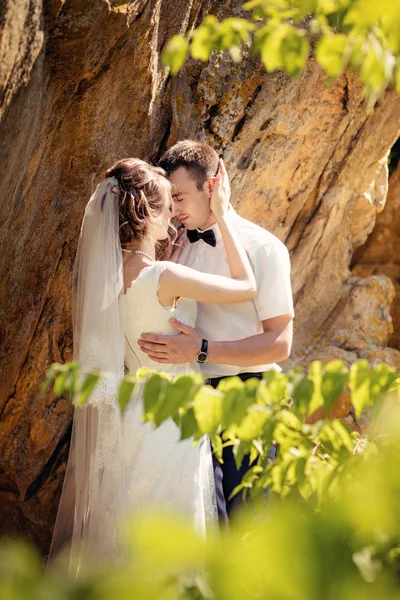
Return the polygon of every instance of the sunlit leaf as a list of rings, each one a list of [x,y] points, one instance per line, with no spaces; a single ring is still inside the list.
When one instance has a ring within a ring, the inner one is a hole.
[[[323,374],[321,388],[325,409],[325,414],[329,415],[332,406],[343,392],[348,381],[349,375],[347,368],[346,368],[341,360],[330,361],[325,367]]]
[[[325,36],[321,38],[317,46],[316,55],[317,60],[329,76],[336,77],[341,73],[346,64],[345,53],[347,45],[347,37],[343,34],[329,36]]]
[[[82,384],[80,387],[75,403],[78,406],[83,406],[88,399],[90,395],[94,390],[99,381],[101,376],[100,372],[92,372],[87,374],[84,379]]]
[[[310,414],[314,413],[317,409],[324,405],[324,400],[322,392],[322,388],[323,366],[320,361],[315,361],[309,366],[308,377],[313,385],[313,390],[311,400],[310,399],[309,412]]]
[[[216,33],[218,25],[218,20],[212,15],[208,15],[200,26],[193,32],[190,47],[190,52],[193,58],[204,62],[209,60],[212,51],[216,46]]]
[[[171,73],[172,75],[176,75],[181,69],[185,63],[189,52],[189,41],[185,37],[178,35],[174,35],[169,41],[162,55],[162,60],[164,65],[170,67]]]
[[[126,376],[122,381],[119,386],[117,396],[117,400],[121,413],[124,414],[129,404],[131,397],[136,385],[136,379],[130,376]]]
[[[144,401],[144,412],[149,415],[153,415],[154,417],[154,412],[158,403],[162,403],[165,397],[165,393],[168,383],[168,378],[162,374],[156,373],[152,373],[149,377],[145,384],[143,397]]]
[[[193,402],[194,412],[201,434],[212,434],[217,431],[222,420],[222,394],[210,387],[203,387],[196,395]]]

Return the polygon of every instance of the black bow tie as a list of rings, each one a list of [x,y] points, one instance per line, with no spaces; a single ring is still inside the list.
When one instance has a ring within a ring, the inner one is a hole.
[[[196,230],[187,230],[187,236],[190,243],[194,243],[201,239],[206,243],[213,247],[217,246],[216,245],[216,239],[214,231],[210,229],[203,232],[199,231],[195,229]]]

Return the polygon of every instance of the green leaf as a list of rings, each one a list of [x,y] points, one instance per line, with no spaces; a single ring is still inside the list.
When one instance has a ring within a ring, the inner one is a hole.
[[[331,422],[332,428],[340,439],[343,446],[351,453],[354,451],[354,445],[353,439],[351,435],[351,431],[348,425],[337,419],[336,419]]]
[[[328,416],[334,403],[343,392],[348,381],[349,375],[348,371],[341,360],[336,360],[328,363],[325,367],[323,375],[321,389],[324,402],[326,416]]]
[[[396,370],[384,363],[380,363],[374,370],[366,360],[361,360],[352,364],[350,371],[350,378],[351,400],[354,407],[357,419],[359,419],[366,406],[372,405],[382,398],[387,393],[397,377]]]
[[[268,72],[272,72],[277,69],[283,68],[283,61],[281,53],[281,48],[282,42],[290,26],[283,24],[278,24],[273,29],[269,28],[264,30],[264,34],[261,40],[260,54],[263,64]]]
[[[240,424],[246,415],[249,407],[253,402],[252,393],[246,393],[246,388],[244,382],[241,381],[239,377],[229,377],[221,381],[217,389],[224,394],[222,400],[222,407],[221,424],[225,429],[233,424]]]
[[[387,57],[384,51],[377,41],[375,43],[371,44],[368,50],[365,54],[361,68],[361,78],[364,84],[373,92],[379,93],[382,89],[388,78],[391,74],[386,72],[390,67],[387,61]],[[393,61],[392,68],[394,65]]]
[[[82,406],[87,400],[95,388],[101,377],[100,372],[91,372],[86,375],[84,380],[78,392],[78,395],[75,404],[78,406]]]
[[[202,382],[195,383],[194,379],[190,376],[180,376],[171,383],[169,383],[165,389],[163,401],[158,403],[154,410],[154,421],[157,426],[169,418],[173,418],[176,423],[176,418],[179,413],[179,408],[184,407],[192,401],[196,392],[200,387]]]
[[[258,479],[263,470],[261,466],[255,465],[247,470],[245,474],[243,475],[241,483],[233,490],[229,497],[231,499],[238,493],[245,488],[251,489],[255,483]]]
[[[136,379],[131,376],[126,376],[121,382],[118,389],[117,397],[117,401],[122,415],[124,414],[129,404],[131,397],[136,385]]]
[[[65,391],[65,383],[67,379],[68,375],[68,371],[64,370],[60,373],[60,374],[56,376],[53,389],[56,397],[60,397]]]
[[[282,40],[281,49],[282,58],[283,62],[283,66],[288,74],[293,77],[298,76],[304,68],[305,68],[309,52],[309,43],[302,31],[292,27],[292,31]]]
[[[223,454],[223,443],[220,434],[210,435],[210,440],[213,452],[219,462],[223,463],[222,452]]]
[[[47,370],[46,372],[44,381],[42,382],[40,387],[39,390],[40,395],[43,395],[45,392],[50,386],[54,380],[56,376],[60,371],[60,366],[63,366],[58,363],[53,363]]]
[[[316,57],[318,62],[329,76],[336,77],[342,72],[346,64],[345,54],[347,45],[347,36],[343,34],[336,34],[338,35],[323,36],[319,41],[316,50]]]
[[[240,469],[243,460],[245,456],[246,456],[250,453],[252,446],[251,442],[247,441],[242,441],[242,440],[234,444],[233,448],[233,452],[237,469]]]
[[[262,436],[267,421],[271,418],[272,414],[271,410],[267,409],[263,409],[257,405],[254,405],[240,424],[236,428],[236,435],[243,441],[251,442],[254,438],[258,438]]]
[[[145,384],[143,397],[144,403],[144,413],[151,419],[153,419],[157,404],[162,402],[165,396],[165,392],[169,379],[165,374],[152,373],[149,377]]]
[[[293,406],[292,408],[297,415],[304,416],[308,412],[309,404],[310,404],[313,392],[313,384],[301,368],[292,369],[288,374],[288,391],[293,401]]]
[[[172,75],[176,75],[181,69],[186,62],[189,50],[189,41],[184,37],[180,35],[174,35],[169,41],[162,55],[162,61],[164,65],[170,67],[171,73]]]
[[[264,373],[262,382],[259,383],[257,390],[257,402],[264,406],[269,405],[279,404],[284,400],[289,398],[288,389],[288,377],[282,373],[279,373],[274,370],[269,370]]]
[[[271,21],[267,26],[258,32],[256,47],[259,49],[262,61],[267,71],[271,72],[283,68],[292,76],[297,76],[304,67],[307,60],[309,49],[309,44],[307,40],[304,36],[304,32],[293,27],[287,23]]]
[[[140,382],[146,379],[148,375],[152,373],[153,372],[150,368],[146,367],[141,367],[139,368],[138,368],[135,375],[137,382]]]
[[[194,435],[198,432],[199,427],[197,422],[193,408],[189,408],[189,410],[182,415],[181,420],[181,440],[186,439]]]
[[[218,26],[218,21],[216,17],[212,15],[208,15],[200,26],[193,32],[190,47],[191,56],[195,59],[205,62],[209,60],[212,51],[216,44],[216,34]]]
[[[250,37],[250,32],[256,29],[255,25],[246,19],[236,18],[226,18],[218,26],[216,30],[216,49],[223,50],[233,48],[239,49],[242,43],[248,41]]]
[[[222,420],[222,394],[210,387],[204,386],[195,396],[193,403],[194,411],[199,427],[200,432],[203,434],[211,434],[216,433]]]
[[[312,382],[313,386],[313,390],[311,400],[309,406],[309,413],[312,414],[319,408],[324,405],[324,399],[322,393],[322,386],[323,366],[320,361],[314,361],[309,368],[308,375],[308,379]]]

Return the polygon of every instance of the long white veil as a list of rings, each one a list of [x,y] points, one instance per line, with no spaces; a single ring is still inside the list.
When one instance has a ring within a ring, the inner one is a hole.
[[[49,554],[48,565],[65,548],[70,550],[70,574],[74,577],[79,571],[82,557],[88,555],[100,560],[109,560],[118,555],[116,522],[124,509],[124,465],[120,458],[122,454],[122,418],[116,402],[116,394],[119,383],[124,375],[124,338],[123,305],[124,296],[122,252],[119,235],[118,180],[111,176],[100,183],[91,197],[84,214],[73,272],[73,293],[72,302],[74,359],[78,361],[82,370],[99,369],[108,373],[108,377],[100,381],[86,404],[82,407],[75,407],[69,456]]]

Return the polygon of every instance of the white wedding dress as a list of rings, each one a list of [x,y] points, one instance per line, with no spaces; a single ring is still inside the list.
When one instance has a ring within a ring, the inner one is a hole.
[[[144,384],[138,384],[123,417],[115,400],[119,381],[112,377],[100,380],[86,404],[81,408],[75,407],[70,452],[49,555],[48,564],[64,550],[68,551],[70,576],[76,577],[86,559],[105,562],[124,569],[132,558],[121,540],[120,532],[124,530],[124,519],[137,511],[172,510],[187,518],[198,533],[205,536],[207,528],[217,526],[217,514],[210,442],[205,436],[195,447],[192,438],[180,441],[180,431],[172,420],[168,420],[155,430],[154,424],[142,422]],[[181,298],[175,307],[163,307],[158,300],[159,276],[167,263],[157,262],[142,270],[123,298],[125,345],[125,363],[131,373],[135,373],[138,367],[143,366],[176,375],[189,372],[193,368],[192,364],[172,365],[155,363],[140,351],[137,341],[142,332],[176,333],[168,321],[173,316],[192,327],[195,323],[197,307],[196,301]],[[86,346],[80,350],[86,365],[99,365],[102,345],[96,337],[89,337]]]
[[[171,419],[155,429],[152,423],[143,423],[142,389],[138,389],[133,398],[123,419],[124,449],[127,509],[140,507],[159,506],[164,509],[172,509],[191,518],[196,531],[205,535],[207,525],[216,525],[217,518],[211,450],[208,438],[203,439],[194,447],[192,438],[180,441],[180,431]],[[125,361],[129,371],[134,373],[138,367],[144,366],[174,375],[187,373],[197,368],[197,364],[162,364],[153,362],[139,347],[137,342],[142,332],[177,334],[169,322],[172,315],[187,325],[194,326],[197,312],[197,302],[182,297],[175,307],[163,307],[158,300],[159,277],[167,262],[157,262],[144,268],[126,292],[124,300]]]

